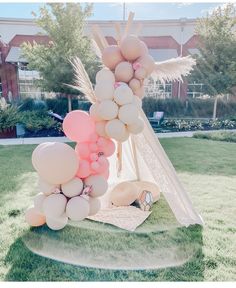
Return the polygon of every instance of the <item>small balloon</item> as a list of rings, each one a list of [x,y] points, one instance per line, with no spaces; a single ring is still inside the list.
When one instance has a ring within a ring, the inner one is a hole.
[[[46,223],[49,228],[56,231],[59,230],[63,229],[66,225],[68,222],[68,218],[64,212],[61,216],[55,217],[51,217],[47,216],[46,219]]]
[[[38,182],[38,186],[40,193],[41,191],[44,195],[48,196],[56,192],[60,189],[60,185],[59,184],[57,185],[51,184],[45,181],[41,178],[39,178]]]
[[[60,216],[64,213],[67,201],[66,197],[64,195],[60,194],[52,194],[46,198],[43,203],[43,213],[47,216],[52,217],[56,217]]]
[[[127,126],[128,131],[133,134],[137,134],[141,133],[144,128],[144,123],[139,117],[135,123],[128,125]]]
[[[91,216],[97,214],[98,210],[99,211],[101,207],[101,203],[99,199],[97,198],[95,198],[89,197],[89,216]]]
[[[65,196],[70,198],[73,197],[80,195],[83,189],[83,181],[79,178],[77,177],[64,184],[61,187],[62,191]]]
[[[118,142],[120,138],[121,140],[125,133],[125,124],[121,121],[118,119],[113,119],[115,120],[108,121],[105,127],[106,134],[111,138],[117,140]]]
[[[30,226],[37,227],[41,226],[45,224],[46,220],[45,216],[41,213],[34,207],[31,207],[27,209],[25,215],[25,219],[26,221]]]
[[[94,92],[95,92],[96,97],[98,101],[111,100],[113,99],[114,91],[114,83],[106,81],[107,82],[100,82],[97,84],[96,84]]]
[[[85,179],[85,184],[92,187],[92,190],[90,194],[91,197],[97,197],[101,196],[106,193],[106,192],[108,188],[108,184],[105,178],[99,175],[92,175]]]
[[[122,105],[130,103],[132,103],[134,95],[133,94],[132,90],[127,86],[121,85],[115,89],[114,96],[114,100],[118,105]]]
[[[122,54],[126,60],[133,61],[135,60],[142,55],[143,51],[143,46],[137,36],[133,35],[129,35],[122,39],[122,40],[120,45]]]
[[[100,82],[104,82],[105,81],[109,82],[113,84],[115,83],[115,77],[111,70],[108,69],[108,68],[105,68],[101,69],[101,70],[97,72],[96,77],[96,83]]]
[[[89,161],[82,159],[81,158],[79,168],[76,174],[76,177],[81,178],[85,178],[89,176],[91,174],[90,163]]]
[[[34,198],[34,206],[37,211],[41,213],[43,213],[43,203],[46,198],[46,195],[42,193],[38,193]]]
[[[77,196],[72,198],[68,201],[66,208],[66,215],[73,221],[80,221],[86,218],[89,214],[89,202],[82,197],[81,196]]]
[[[120,107],[118,116],[121,121],[126,124],[132,124],[136,122],[138,118],[138,114],[139,115],[137,107],[133,103],[131,104],[127,104]]]
[[[116,103],[114,101],[110,100],[105,100],[101,102],[98,107],[98,113],[101,118],[105,120],[111,120],[117,117],[118,113],[118,107]]]
[[[96,122],[95,125],[95,129],[98,135],[103,137],[107,137],[106,131],[105,130],[105,126],[107,122],[108,121],[98,121],[100,122]]]
[[[133,68],[131,63],[127,62],[122,62],[118,64],[115,69],[115,73],[116,81],[126,82],[127,83],[133,78],[134,72]]]
[[[90,117],[95,121],[99,121],[103,119],[98,115],[98,107],[99,103],[97,102],[95,103],[90,106],[89,113]]]
[[[110,45],[103,50],[102,55],[102,62],[105,63],[103,64],[109,68],[109,69],[114,70],[117,65],[118,64],[123,61],[124,61],[124,59],[121,53],[120,48],[116,45]]]
[[[75,150],[80,159],[87,159],[90,155],[89,142],[83,142],[79,143],[75,146]]]

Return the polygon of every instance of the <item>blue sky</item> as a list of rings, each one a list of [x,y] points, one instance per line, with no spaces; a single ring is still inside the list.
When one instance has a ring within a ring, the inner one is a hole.
[[[221,5],[221,3],[188,3],[130,3],[126,4],[126,16],[130,10],[131,11],[135,12],[135,20],[142,20],[173,19],[177,19],[183,17],[191,18],[195,18],[204,16],[208,12],[212,11],[215,7]],[[0,17],[23,18],[33,18],[31,11],[38,12],[40,6],[45,5],[41,3],[0,3]],[[122,20],[123,11],[123,6],[121,2],[120,3],[116,2],[117,3],[94,3],[94,14],[90,19],[97,20]]]

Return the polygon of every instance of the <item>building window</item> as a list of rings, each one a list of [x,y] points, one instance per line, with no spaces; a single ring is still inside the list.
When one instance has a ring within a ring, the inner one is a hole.
[[[193,82],[195,83],[189,83],[188,85],[187,92],[187,96],[191,98],[197,98],[202,97],[204,93],[203,94],[203,90],[204,84],[203,83],[199,83]]]
[[[159,81],[154,81],[151,77],[146,84],[145,87],[145,93],[147,96],[156,98],[161,99],[172,98],[172,84],[171,82],[167,82],[164,84]]]
[[[23,99],[29,97],[37,99],[41,99],[44,95],[45,93],[41,91],[41,90],[36,84],[39,79],[40,79],[39,72],[37,71],[32,70],[28,70],[27,66],[23,65],[19,65],[21,66],[18,66],[18,85],[20,97]]]

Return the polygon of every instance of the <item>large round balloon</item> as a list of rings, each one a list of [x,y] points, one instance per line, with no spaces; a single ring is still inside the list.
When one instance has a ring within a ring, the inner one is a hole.
[[[84,142],[89,140],[90,135],[94,132],[95,128],[95,124],[93,120],[89,115],[89,114],[83,111],[79,110],[75,110],[67,114],[63,122],[63,130],[66,135],[70,140],[78,142]]]
[[[102,60],[103,64],[112,70],[117,66],[117,64],[124,60],[124,59],[121,53],[120,48],[116,45],[110,45],[103,50],[102,55]]]
[[[129,35],[122,39],[120,47],[121,47],[121,52],[125,59],[131,61],[135,60],[142,55],[143,51],[143,45],[137,36],[133,35]]]
[[[67,182],[72,179],[75,175],[78,169],[79,163],[75,150],[67,144],[54,142],[48,142],[48,144],[42,147],[37,153],[33,153],[32,158],[32,162],[36,170],[41,178],[45,181],[52,184],[62,184]]]

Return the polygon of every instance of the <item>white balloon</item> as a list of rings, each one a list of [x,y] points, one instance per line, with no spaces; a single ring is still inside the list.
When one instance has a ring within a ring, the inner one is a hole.
[[[137,134],[141,133],[144,128],[144,122],[139,118],[138,118],[135,123],[128,125],[127,126],[128,131],[133,134]]]
[[[130,103],[132,103],[134,96],[132,90],[128,87],[130,86],[125,85],[121,85],[115,89],[114,96],[114,100],[118,105],[122,105]]]
[[[41,178],[39,178],[38,185],[39,191],[46,195],[47,196],[48,196],[54,193],[58,190],[60,189],[60,185],[57,185],[51,184],[45,181]]]
[[[97,102],[95,103],[90,106],[89,113],[92,118],[96,121],[101,121],[102,119],[98,114],[98,107],[99,103]]]
[[[98,106],[98,114],[102,119],[107,120],[111,120],[117,117],[119,108],[118,107],[118,106],[114,101],[110,100],[103,100]]]
[[[138,96],[134,95],[133,100],[133,102],[138,108],[142,108],[142,101]]]
[[[34,206],[37,211],[41,213],[43,213],[43,203],[46,198],[46,195],[42,193],[38,193],[34,198]]]
[[[43,211],[46,216],[51,217],[57,217],[62,215],[65,211],[67,200],[65,196],[61,194],[52,194],[46,198],[43,203]]]
[[[101,70],[97,72],[96,77],[96,83],[101,82],[102,82],[106,81],[112,83],[110,84],[114,84],[115,82],[115,77],[111,70],[107,68],[105,68],[101,69]]]
[[[68,218],[64,212],[61,216],[55,217],[51,217],[47,216],[46,219],[46,223],[49,228],[53,230],[59,230],[63,229],[66,225],[68,221]]]
[[[118,139],[120,142],[124,142],[127,141],[130,135],[130,134],[127,128],[125,128],[125,133],[122,135],[123,136]]]
[[[90,195],[92,197],[97,197],[101,196],[106,193],[107,189],[108,189],[108,185],[107,180],[103,177],[99,175],[91,175],[85,179],[85,185],[89,186],[93,186],[92,187]]]
[[[109,137],[114,139],[118,141],[123,138],[126,132],[126,128],[123,122],[118,119],[114,119],[112,120],[107,122],[105,126],[105,131],[106,133]]]
[[[83,189],[83,181],[79,178],[75,178],[64,184],[62,184],[61,188],[64,195],[70,198],[76,196],[80,195]]]
[[[135,104],[131,103],[132,104],[127,104],[120,107],[118,115],[119,119],[124,123],[130,125],[128,124],[132,124],[136,122],[138,118],[139,112],[138,114],[138,110]]]
[[[72,198],[68,201],[66,208],[66,215],[73,221],[80,221],[86,218],[89,214],[89,202],[82,197],[81,196],[77,196]]]
[[[89,200],[89,205],[90,209],[89,212],[89,216],[95,215],[100,209],[101,207],[101,203],[99,199],[98,198],[94,198],[90,197]]]
[[[102,81],[104,82],[100,82],[95,85],[95,89],[94,91],[96,96],[99,101],[108,100],[112,100],[114,95],[114,84],[108,81]]]

